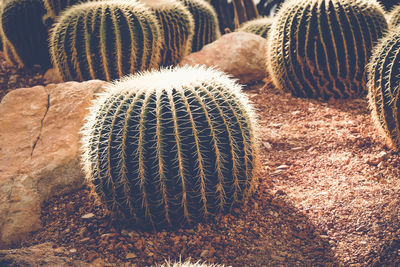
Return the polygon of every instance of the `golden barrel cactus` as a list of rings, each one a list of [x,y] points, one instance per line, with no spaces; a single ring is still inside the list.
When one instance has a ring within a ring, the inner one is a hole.
[[[282,6],[276,16],[269,33],[267,44],[267,67],[274,83],[278,88],[291,92],[294,96],[327,99],[332,97],[337,98],[357,97],[366,93],[366,82],[365,67],[368,62],[374,44],[383,34],[387,28],[387,24],[382,7],[374,0],[306,0],[302,1],[288,0]]]

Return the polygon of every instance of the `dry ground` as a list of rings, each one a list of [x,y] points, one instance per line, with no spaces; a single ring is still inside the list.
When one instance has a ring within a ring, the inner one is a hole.
[[[111,224],[101,205],[96,204],[85,188],[76,193],[52,198],[43,205],[42,219],[44,227],[33,236],[24,246],[51,241],[58,253],[91,262],[119,265],[123,262],[132,266],[141,266],[164,262],[165,258],[177,259],[181,255],[183,259],[188,257],[235,266],[298,266],[321,265],[325,266],[350,265],[396,266],[400,264],[400,156],[388,149],[373,125],[365,99],[321,101],[296,98],[278,91],[271,86],[254,85],[246,91],[258,110],[260,119],[262,144],[262,168],[259,174],[259,184],[256,194],[247,206],[233,210],[231,214],[223,215],[206,224],[200,224],[193,229],[152,233],[138,231]]]

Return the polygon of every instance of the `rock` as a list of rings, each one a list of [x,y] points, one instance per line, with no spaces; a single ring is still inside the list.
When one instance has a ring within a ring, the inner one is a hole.
[[[126,257],[124,258],[128,260],[131,259],[137,258],[137,255],[134,253],[127,253]]]
[[[35,266],[88,266],[87,264],[81,261],[73,259],[69,257],[63,256],[56,256],[56,253],[59,253],[52,248],[52,243],[46,243],[26,248],[19,249],[5,250],[0,250],[0,266],[18,266],[22,267]]]
[[[0,230],[0,248],[10,247],[25,239],[29,238],[29,233],[41,227],[40,214],[40,206],[42,202],[55,195],[70,192],[82,186],[85,179],[80,165],[79,138],[79,132],[88,108],[95,93],[101,92],[107,83],[100,81],[90,81],[85,83],[70,82],[61,84],[18,89],[11,92],[4,97],[0,105]]]
[[[62,83],[63,81],[62,79],[54,68],[49,68],[45,73],[43,77],[45,81],[46,84],[55,84]]]
[[[219,69],[230,74],[239,79],[242,84],[263,80],[267,75],[265,59],[265,39],[257,35],[243,32],[233,32],[224,35],[212,43],[205,46],[199,51],[191,54],[183,58],[180,64],[183,65],[205,65],[209,67],[214,66]]]

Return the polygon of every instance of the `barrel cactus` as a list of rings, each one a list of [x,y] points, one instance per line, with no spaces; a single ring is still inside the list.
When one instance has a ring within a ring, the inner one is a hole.
[[[387,139],[390,146],[396,151],[400,150],[400,101],[399,97],[400,67],[400,57],[399,53],[400,47],[400,32],[397,28],[397,30],[388,34],[374,49],[368,68],[368,97],[373,119],[377,127],[380,131]]]
[[[161,50],[161,66],[177,65],[183,57],[191,52],[191,47],[194,31],[194,26],[193,17],[185,6],[177,0],[140,0],[151,8],[155,13],[161,26],[164,37],[164,44]]]
[[[381,37],[387,28],[387,24],[382,7],[374,0],[307,0],[303,1],[289,0],[282,5],[273,22],[267,40],[267,67],[277,88],[287,90],[296,96],[327,99],[332,97],[337,98],[357,97],[366,93],[366,82],[365,67],[371,54],[372,48],[377,39]]]
[[[192,52],[199,51],[205,45],[214,41],[220,37],[220,33],[218,20],[217,15],[213,7],[207,2],[203,0],[181,0],[184,4],[189,10],[193,17],[195,26],[193,39],[192,46]]]
[[[127,74],[158,67],[160,62],[160,52],[163,39],[157,19],[154,13],[142,3],[134,0],[111,0],[109,1],[89,2],[75,5],[65,11],[57,20],[50,33],[50,53],[53,64],[63,80],[75,80],[80,81],[94,79],[111,80],[119,78]]]
[[[400,25],[400,2],[399,5],[394,7],[391,12],[390,11],[388,18],[389,16],[388,23],[389,21],[389,26],[394,27],[396,27]]]
[[[263,17],[265,18],[260,18],[248,21],[242,24],[238,30],[236,31],[239,31],[251,33],[258,35],[264,38],[267,38],[267,35],[270,29],[273,19],[269,17]]]
[[[172,228],[179,226],[189,226],[196,222],[205,221],[220,212],[228,210],[234,205],[246,202],[254,189],[257,153],[256,122],[252,109],[240,86],[222,73],[205,67],[191,67],[186,66],[173,69],[164,69],[131,76],[115,83],[100,97],[95,100],[82,131],[83,135],[82,144],[84,169],[95,191],[112,215],[136,226],[151,227],[155,229]]]
[[[46,13],[46,10],[41,0],[10,0],[3,3],[0,12],[0,33],[3,45],[4,55],[7,61],[20,67],[31,66],[37,64],[46,67],[50,65],[50,59],[48,51],[47,38],[48,40],[47,28],[43,22],[43,18]]]

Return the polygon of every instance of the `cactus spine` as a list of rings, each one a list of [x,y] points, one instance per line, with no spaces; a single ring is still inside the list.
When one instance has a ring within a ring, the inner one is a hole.
[[[47,43],[48,36],[46,27],[43,22],[43,17],[46,13],[46,11],[41,0],[11,0],[4,3],[0,11],[1,15],[0,33],[3,44],[4,54],[7,61],[20,67],[31,66],[37,64],[46,67],[50,65],[50,60]]]
[[[134,0],[110,0],[112,1],[89,2],[75,5],[68,9],[59,17],[50,34],[50,51],[53,64],[59,73],[63,80],[75,80],[80,81],[94,79],[111,80],[119,78],[127,74],[158,67],[160,62],[160,51],[162,43],[162,38],[156,16],[145,5]]]
[[[192,52],[199,51],[205,45],[214,41],[220,37],[220,33],[218,20],[217,15],[213,7],[208,3],[203,0],[180,0],[189,10],[193,17],[195,26],[193,39],[192,46]]]
[[[254,188],[257,147],[254,115],[246,97],[241,92],[241,86],[231,80],[223,73],[201,67],[185,67],[166,69],[125,78],[111,86],[107,92],[96,100],[87,118],[87,122],[83,128],[83,165],[88,178],[94,186],[95,190],[112,214],[138,226],[151,226],[156,229],[185,225],[204,220],[239,203],[246,202]]]
[[[270,29],[273,19],[269,17],[266,17],[262,18],[256,19],[243,23],[237,31],[239,31],[251,33],[258,35],[264,38],[267,38],[267,35]]]
[[[282,8],[278,12],[271,27],[268,38],[267,49],[267,65],[273,81],[278,88],[290,91],[293,95],[303,97],[322,98],[326,99],[331,97],[338,98],[355,97],[366,93],[366,82],[365,67],[371,54],[371,50],[377,39],[381,37],[387,26],[383,10],[375,0],[362,0],[358,1],[344,0],[308,0],[304,1],[290,0],[283,4]]]
[[[161,50],[161,66],[177,65],[183,57],[191,52],[191,48],[194,31],[194,23],[192,15],[184,5],[176,0],[141,0],[154,11],[161,26],[164,37],[164,44]]]
[[[396,32],[392,32],[385,36],[375,48],[368,66],[368,97],[373,119],[377,127],[387,139],[390,146],[397,151],[400,149],[400,102],[399,97],[400,67],[400,57],[399,53],[400,49],[400,34],[397,28]]]

